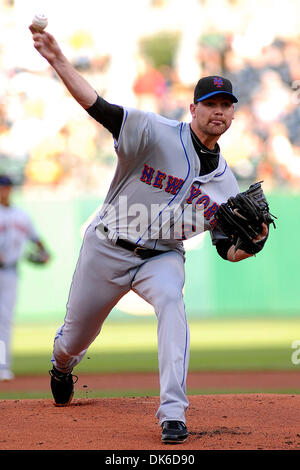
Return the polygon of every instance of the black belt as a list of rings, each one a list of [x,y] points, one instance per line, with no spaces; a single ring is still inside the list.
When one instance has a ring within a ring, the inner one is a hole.
[[[116,242],[116,246],[117,245],[128,250],[132,252],[137,256],[138,256],[143,259],[147,259],[167,252],[153,249],[146,248],[132,243],[127,241],[120,238],[118,238]]]
[[[1,261],[0,263],[0,269],[16,269],[17,265],[17,263],[11,264],[3,264]]]

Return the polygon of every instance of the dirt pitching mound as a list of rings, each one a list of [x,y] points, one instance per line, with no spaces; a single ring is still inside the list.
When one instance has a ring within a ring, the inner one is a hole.
[[[52,400],[45,399],[37,400],[0,400],[0,449],[5,450],[162,450],[201,450],[242,449],[291,450],[300,449],[300,395],[262,394],[238,394],[217,395],[189,396],[190,406],[187,413],[187,424],[190,434],[188,440],[180,445],[165,445],[161,443],[160,436],[161,430],[155,416],[159,403],[159,397],[75,399],[69,407],[54,407]]]

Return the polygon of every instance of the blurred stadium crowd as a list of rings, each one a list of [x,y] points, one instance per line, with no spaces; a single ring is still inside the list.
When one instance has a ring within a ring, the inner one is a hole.
[[[69,20],[69,29],[50,19],[48,29],[59,41],[64,53],[104,98],[124,106],[134,106],[180,120],[189,120],[189,104],[192,100],[193,86],[200,76],[221,74],[231,79],[239,100],[232,128],[220,141],[223,154],[232,167],[242,186],[257,180],[264,180],[266,188],[300,190],[300,0],[272,1],[253,2],[242,0],[188,0],[187,16],[178,11],[178,0],[139,0],[138,7],[149,14],[145,21],[151,25],[148,30],[143,25],[128,39],[130,27],[121,29],[119,21],[113,33],[118,36],[120,57],[127,46],[131,51],[134,63],[128,61],[122,73],[116,67],[116,45],[111,44],[108,36],[106,48],[94,23],[88,28],[88,20],[80,22],[80,8]],[[28,189],[42,186],[56,191],[105,193],[116,163],[110,134],[95,122],[74,102],[50,68],[39,58],[32,46],[29,32],[22,16],[22,5],[29,3],[19,0],[0,0],[0,171],[8,172],[17,183]],[[122,1],[112,0],[111,8],[121,7]],[[114,74],[114,89],[119,89],[119,94],[113,95],[111,78]],[[70,6],[70,2],[60,0],[61,8]],[[127,84],[126,79],[130,68],[131,76]],[[122,96],[122,84],[127,87]],[[86,0],[87,5],[94,2]]]

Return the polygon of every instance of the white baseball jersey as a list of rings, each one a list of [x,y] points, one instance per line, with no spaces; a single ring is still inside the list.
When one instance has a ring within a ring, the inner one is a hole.
[[[138,244],[161,250],[175,249],[181,251],[183,240],[207,230],[213,230],[216,224],[214,215],[220,204],[239,192],[237,181],[221,154],[218,166],[212,173],[200,176],[200,161],[192,142],[189,124],[167,119],[154,113],[129,108],[125,108],[123,121],[118,141],[115,141],[115,149],[118,156],[118,166],[100,214],[101,221],[121,237]]]
[[[28,214],[18,207],[12,206],[5,207],[7,206],[0,205],[0,256],[4,265],[12,265],[18,262],[18,261],[22,256],[25,242],[28,240],[35,242],[39,240],[39,237],[31,220]]]

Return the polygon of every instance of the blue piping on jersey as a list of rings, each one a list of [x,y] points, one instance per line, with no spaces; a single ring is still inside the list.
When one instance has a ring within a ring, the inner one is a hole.
[[[57,333],[54,339],[54,343],[60,336],[63,336],[63,329],[65,325],[65,322],[60,328]]]
[[[186,329],[185,346],[184,356],[183,369],[183,374],[181,386],[182,388],[185,382],[186,370],[186,356],[187,352],[188,334],[188,327],[186,313],[185,314],[185,321]]]
[[[162,210],[160,212],[153,222],[149,225],[147,229],[137,241],[136,244],[138,244],[142,238],[145,233],[149,230],[151,226],[160,216],[163,212],[165,210],[169,207],[169,206],[179,194],[182,189],[183,188],[185,183],[189,176],[190,172],[190,163],[182,138],[182,133],[183,123],[181,123],[180,128],[180,137],[181,143],[183,147],[185,155],[187,160],[188,166],[188,171],[185,179],[180,189],[179,190],[169,202],[166,207]],[[153,247],[156,247],[157,241],[156,239],[155,246]]]
[[[227,162],[225,162],[225,167],[222,173],[216,174],[214,177],[214,178],[222,176],[225,172],[227,168]]]

